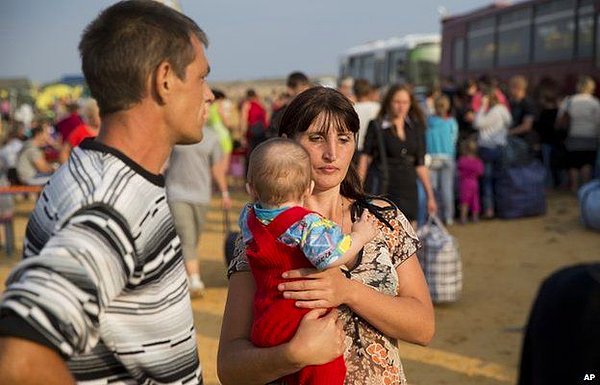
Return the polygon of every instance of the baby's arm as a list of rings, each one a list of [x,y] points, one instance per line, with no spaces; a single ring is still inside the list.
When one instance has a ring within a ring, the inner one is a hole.
[[[375,218],[373,216],[369,215],[367,210],[364,210],[359,220],[352,225],[352,231],[349,235],[350,240],[350,245],[344,253],[339,258],[328,265],[327,268],[335,267],[347,264],[350,262],[354,263],[358,254],[365,244],[371,241],[377,235],[378,229]]]
[[[299,222],[288,230],[287,234],[297,239],[302,251],[307,259],[317,268],[321,270],[345,264],[352,261],[365,244],[371,240],[377,233],[376,219],[365,213],[361,217],[357,222],[353,224],[351,234],[344,234],[342,227],[328,219],[314,213],[306,216],[303,221]]]

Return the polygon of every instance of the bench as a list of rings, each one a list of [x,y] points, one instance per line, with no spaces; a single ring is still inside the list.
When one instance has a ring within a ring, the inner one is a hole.
[[[37,186],[33,185],[10,185],[8,186],[0,186],[0,195],[15,195],[25,193],[39,193],[43,190],[44,186],[42,185]]]
[[[0,216],[0,225],[4,226],[5,244],[5,251],[7,256],[12,256],[14,252],[15,248],[14,219],[14,213],[10,212]],[[9,186],[0,186],[0,195],[15,195],[29,193],[39,193],[43,190],[44,186],[16,185],[11,185]]]

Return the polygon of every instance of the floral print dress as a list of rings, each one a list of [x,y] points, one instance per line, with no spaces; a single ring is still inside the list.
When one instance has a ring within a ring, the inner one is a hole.
[[[357,218],[363,209],[367,209],[379,219],[380,230],[378,235],[363,248],[357,265],[349,271],[344,271],[347,277],[360,282],[381,292],[393,296],[397,295],[398,284],[397,267],[416,252],[421,245],[407,218],[394,206],[380,207],[366,201],[356,201],[352,205],[353,218]],[[346,385],[405,385],[406,381],[396,340],[381,333],[346,306],[343,305],[339,308],[347,338],[344,357],[347,368]],[[246,256],[243,242],[238,238],[234,255],[234,259],[229,267],[228,276],[237,272],[250,271]]]

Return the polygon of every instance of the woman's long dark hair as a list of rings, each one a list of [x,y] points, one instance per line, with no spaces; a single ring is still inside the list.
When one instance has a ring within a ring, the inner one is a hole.
[[[323,113],[325,115],[322,130],[327,131],[334,126],[340,132],[350,131],[356,136],[359,130],[359,118],[350,101],[339,92],[331,88],[317,86],[309,89],[301,93],[293,99],[284,112],[279,125],[279,136],[285,135],[290,138],[295,138],[301,133],[307,131],[316,118]],[[340,189],[342,196],[356,200],[365,198],[365,194],[355,166],[352,162],[344,179],[341,184]]]
[[[408,113],[410,120],[417,123],[420,127],[425,127],[425,119],[424,114],[415,98],[411,86],[404,84],[397,84],[390,87],[385,95],[381,104],[381,108],[378,115],[378,119],[382,120],[389,117],[391,107],[391,102],[396,93],[400,91],[406,91],[410,98],[410,107]]]

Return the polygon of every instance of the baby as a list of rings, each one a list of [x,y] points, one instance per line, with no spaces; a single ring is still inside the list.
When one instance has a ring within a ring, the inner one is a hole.
[[[240,226],[249,262],[256,284],[256,292],[253,305],[253,321],[250,340],[257,346],[264,347],[274,346],[287,342],[293,337],[302,318],[309,310],[296,307],[294,300],[284,298],[276,286],[283,281],[281,273],[294,269],[312,267],[323,269],[354,263],[357,254],[377,233],[376,220],[365,211],[358,221],[353,224],[351,233],[346,236],[340,226],[318,214],[302,207],[305,199],[312,193],[314,183],[311,179],[311,166],[308,153],[298,144],[288,139],[276,138],[265,142],[255,148],[249,159],[247,189],[255,203],[246,205],[240,216]],[[286,384],[344,384],[346,369],[342,356],[325,365],[307,367],[285,378]]]

